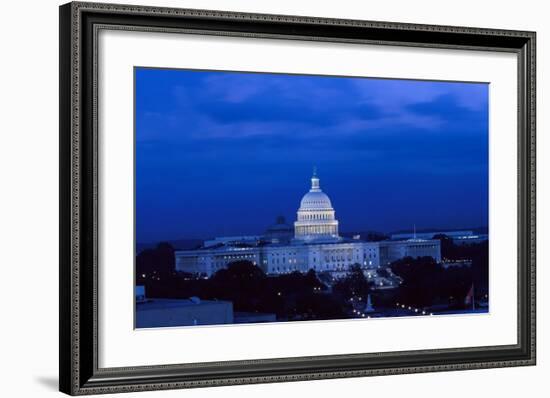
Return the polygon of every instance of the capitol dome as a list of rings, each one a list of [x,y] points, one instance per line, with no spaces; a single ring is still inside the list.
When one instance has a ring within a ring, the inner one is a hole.
[[[319,191],[311,191],[305,194],[302,199],[300,205],[300,209],[305,210],[328,209],[332,209],[332,205],[330,200],[328,196],[322,191],[318,190]]]
[[[297,220],[294,224],[295,238],[299,240],[309,241],[316,240],[330,240],[339,239],[338,232],[338,222],[335,218],[335,213],[330,198],[321,189],[315,170],[311,179],[311,188],[302,198],[297,214]]]

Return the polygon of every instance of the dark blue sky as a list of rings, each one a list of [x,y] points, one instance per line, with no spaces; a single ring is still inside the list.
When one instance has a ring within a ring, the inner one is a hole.
[[[284,215],[289,223],[294,222],[301,197],[308,191],[313,165],[317,166],[321,187],[331,198],[342,231],[376,230],[385,232],[413,228],[455,228],[488,226],[488,85],[484,83],[466,83],[246,73],[194,71],[135,68],[136,107],[136,233],[138,242],[260,233],[279,215]]]

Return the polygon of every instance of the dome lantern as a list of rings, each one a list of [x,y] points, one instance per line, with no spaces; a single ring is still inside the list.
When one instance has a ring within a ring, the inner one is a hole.
[[[311,187],[310,191],[317,191],[317,192],[321,191],[320,188],[319,179],[317,176],[316,171],[316,167],[314,167],[313,170],[313,174],[311,180]]]

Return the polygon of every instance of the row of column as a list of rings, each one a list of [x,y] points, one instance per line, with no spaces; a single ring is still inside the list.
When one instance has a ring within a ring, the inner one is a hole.
[[[300,215],[300,221],[307,220],[331,220],[334,218],[328,213],[316,213],[310,214],[306,213]]]
[[[297,227],[297,231],[299,235],[322,234],[336,234],[336,227],[331,225],[320,225],[318,226],[299,226]]]

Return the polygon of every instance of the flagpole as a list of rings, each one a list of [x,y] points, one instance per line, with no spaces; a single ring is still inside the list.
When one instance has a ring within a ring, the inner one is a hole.
[[[472,309],[474,312],[475,308],[475,285],[476,284],[472,283]]]

